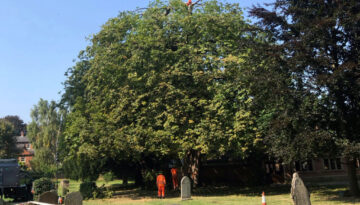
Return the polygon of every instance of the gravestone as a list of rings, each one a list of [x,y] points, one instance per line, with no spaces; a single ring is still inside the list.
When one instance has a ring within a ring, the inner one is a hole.
[[[39,197],[39,200],[37,201],[51,204],[57,204],[58,198],[58,196],[56,192],[46,192],[42,193]]]
[[[67,195],[66,196],[65,201],[65,205],[82,205],[83,198],[80,192],[73,192]]]
[[[68,189],[69,187],[69,182],[70,184],[69,180],[65,179],[61,181],[61,186]]]
[[[69,192],[69,180],[65,179],[63,180],[62,180],[60,184],[61,186],[61,195],[64,196]]]
[[[185,176],[184,176],[181,181],[181,199],[183,200],[187,200],[191,199],[191,182],[189,177]]]
[[[299,176],[297,172],[296,171],[293,175],[293,177],[291,187],[291,197],[293,201],[294,205],[311,205],[310,198],[310,194],[307,189],[301,178]]]
[[[0,205],[5,205],[5,201],[4,203],[3,199],[0,198]]]

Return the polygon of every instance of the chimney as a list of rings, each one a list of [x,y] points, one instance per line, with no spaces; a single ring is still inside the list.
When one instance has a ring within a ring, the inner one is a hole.
[[[24,131],[21,131],[21,137],[24,137]]]

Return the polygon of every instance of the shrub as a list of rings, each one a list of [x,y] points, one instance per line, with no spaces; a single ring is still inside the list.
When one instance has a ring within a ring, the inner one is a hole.
[[[150,169],[148,170],[144,170],[142,173],[142,175],[144,183],[144,188],[147,189],[152,190],[150,189],[155,189],[156,187],[156,180],[157,172],[154,170]]]
[[[106,183],[107,182],[113,181],[115,177],[113,172],[110,171],[110,172],[105,173],[103,176],[103,177]]]
[[[86,199],[93,198],[95,197],[96,199],[97,195],[97,187],[95,182],[91,182],[87,181],[89,182],[82,182],[80,185],[80,191],[81,193],[85,200]]]
[[[42,178],[35,180],[33,183],[33,189],[35,197],[36,198],[42,194],[43,193],[54,189],[54,183],[50,180],[52,179],[46,178]]]
[[[111,188],[106,188],[106,189],[103,194],[105,198],[112,198],[112,197],[114,193],[113,189],[112,191]]]

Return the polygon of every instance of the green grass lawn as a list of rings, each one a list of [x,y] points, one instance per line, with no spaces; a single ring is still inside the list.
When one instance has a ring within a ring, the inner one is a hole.
[[[233,204],[250,205],[261,205],[261,195],[262,191],[265,191],[267,205],[292,205],[292,201],[290,197],[290,187],[285,185],[270,187],[272,186],[247,188],[241,187],[215,187],[199,188],[192,191],[192,200],[185,201],[181,201],[179,191],[171,191],[167,190],[166,195],[166,199],[156,199],[157,191],[155,190],[147,191],[129,186],[128,188],[121,186],[122,180],[117,180],[107,183],[103,180],[99,180],[96,182],[99,187],[103,185],[116,187],[113,198],[104,199],[88,200],[84,201],[84,205],[114,205],[118,204],[123,205],[141,204],[152,205],[203,205],[218,204],[229,205]],[[360,199],[355,199],[351,197],[343,197],[339,194],[347,189],[342,186],[312,186],[308,187],[311,193],[311,201],[313,205],[346,205],[355,204],[360,205]],[[70,181],[70,192],[77,191],[79,190],[80,181]]]
[[[201,205],[218,204],[229,205],[233,204],[254,205],[261,205],[261,195],[254,196],[243,194],[238,194],[236,195],[210,196],[193,196],[191,200],[185,201],[181,201],[179,197],[173,197],[165,199],[157,199],[153,197],[141,197],[137,198],[129,197],[119,197],[111,199],[95,200],[91,200],[85,201],[84,205],[113,205],[117,204],[126,205],[137,204],[160,205]],[[355,200],[351,198],[338,198],[335,196],[331,196],[323,195],[319,193],[313,193],[311,200],[313,205],[328,205],[351,204],[360,204],[360,200]],[[275,195],[270,195],[266,196],[267,205],[293,205],[289,194],[277,194]]]
[[[96,185],[99,187],[103,186],[113,186],[120,185],[122,184],[122,180],[114,180],[109,182],[105,182],[105,180],[101,179],[100,179],[96,181]],[[69,193],[79,191],[80,187],[80,181],[70,180],[69,187]],[[61,188],[60,183],[61,179],[59,179],[59,183],[58,192],[61,196]],[[129,182],[130,184],[132,183],[130,182]]]

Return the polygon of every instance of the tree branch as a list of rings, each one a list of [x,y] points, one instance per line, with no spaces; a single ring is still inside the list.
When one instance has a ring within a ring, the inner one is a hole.
[[[197,0],[197,1],[192,4],[195,5],[201,2],[203,0]]]

